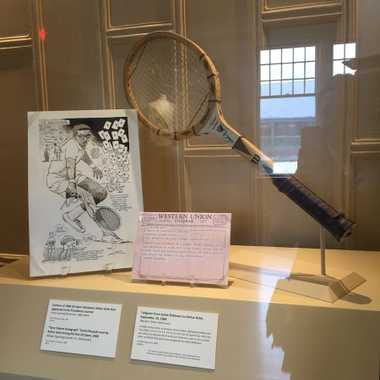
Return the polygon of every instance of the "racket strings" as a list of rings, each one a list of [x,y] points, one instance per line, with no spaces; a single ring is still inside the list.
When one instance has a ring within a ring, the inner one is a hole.
[[[194,115],[187,126],[186,129],[193,128],[191,127],[195,124],[194,121],[201,111],[204,105],[207,104],[210,93],[209,91],[203,98],[195,112]]]
[[[208,77],[209,73],[204,64],[199,58],[199,52],[174,39],[162,38],[146,42],[135,55],[134,60],[131,64],[130,77],[130,89],[141,113],[157,128],[164,129],[171,133],[180,133],[190,129],[201,121],[208,111],[208,100],[211,92]]]
[[[139,61],[141,58],[143,54],[146,47],[146,43],[141,50],[140,49],[138,56],[137,54],[137,59],[135,64],[130,74],[130,77],[132,77],[138,65]]]

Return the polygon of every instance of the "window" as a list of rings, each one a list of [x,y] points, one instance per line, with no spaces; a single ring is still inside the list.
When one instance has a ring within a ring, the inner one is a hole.
[[[316,62],[316,46],[305,46],[303,47],[293,47],[264,50],[260,51],[260,141],[262,149],[274,160],[274,173],[279,174],[285,174],[294,173],[297,168],[298,153],[301,142],[301,129],[315,125]]]
[[[342,63],[346,60],[356,58],[356,43],[349,43],[343,44],[333,44],[333,76],[340,74],[344,75],[345,74],[354,75],[356,71],[350,68]]]

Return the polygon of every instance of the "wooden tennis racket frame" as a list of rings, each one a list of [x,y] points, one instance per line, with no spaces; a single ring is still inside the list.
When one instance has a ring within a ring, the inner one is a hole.
[[[176,140],[194,135],[206,134],[212,132],[220,136],[235,150],[244,157],[255,164],[260,165],[280,192],[284,194],[313,218],[339,241],[350,235],[354,224],[341,213],[318,196],[294,176],[280,176],[273,173],[273,161],[257,148],[254,144],[239,133],[226,122],[223,116],[221,108],[221,85],[218,71],[207,53],[194,42],[182,36],[172,32],[163,31],[149,34],[137,42],[126,61],[124,72],[124,84],[126,96],[129,104],[137,110],[139,118],[144,125],[155,131],[157,135],[161,135]],[[171,132],[158,127],[150,122],[143,113],[134,95],[131,81],[135,68],[132,64],[139,53],[142,57],[148,43],[158,39],[170,39],[185,45],[196,52],[206,69],[210,94],[207,110],[198,123],[178,132]]]

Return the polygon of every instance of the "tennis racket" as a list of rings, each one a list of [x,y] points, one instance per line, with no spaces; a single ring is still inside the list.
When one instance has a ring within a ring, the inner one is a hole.
[[[194,42],[173,32],[153,32],[137,41],[126,61],[124,69],[124,83],[127,100],[131,106],[137,110],[140,121],[158,135],[177,140],[191,136],[213,133],[223,140],[242,156],[263,169],[264,173],[271,177],[273,183],[279,191],[283,193],[312,217],[339,241],[351,234],[354,223],[315,194],[294,176],[274,175],[273,170],[273,161],[251,142],[228,124],[223,115],[221,107],[221,87],[219,75],[210,57]]]

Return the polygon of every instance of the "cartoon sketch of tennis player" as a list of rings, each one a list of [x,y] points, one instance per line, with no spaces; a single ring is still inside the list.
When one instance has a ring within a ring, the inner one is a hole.
[[[104,228],[94,217],[97,205],[107,198],[107,190],[96,180],[101,180],[103,173],[92,161],[86,149],[90,140],[93,136],[91,129],[87,124],[80,123],[75,125],[72,130],[73,136],[62,147],[62,160],[51,161],[46,179],[47,186],[53,192],[59,195],[65,199],[80,199],[81,201],[71,210],[63,213],[62,218],[68,225],[78,232],[85,233],[86,229],[80,218],[85,212],[95,221],[102,232],[102,241],[115,243],[122,242],[122,239],[114,232]],[[92,169],[93,178],[88,177],[81,172],[78,164],[83,162]]]

